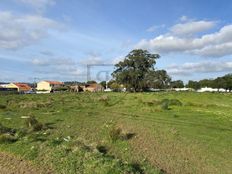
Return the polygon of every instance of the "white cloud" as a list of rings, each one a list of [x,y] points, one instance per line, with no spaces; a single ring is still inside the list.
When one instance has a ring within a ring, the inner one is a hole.
[[[26,4],[33,7],[34,8],[39,12],[42,12],[43,11],[49,6],[55,5],[55,1],[53,0],[17,0],[18,2]]]
[[[170,29],[173,34],[176,35],[184,36],[193,35],[193,34],[208,30],[212,28],[216,25],[216,22],[212,21],[193,21],[189,22],[177,24],[171,27],[171,29]]]
[[[183,24],[178,24],[170,28],[171,32],[161,35],[149,40],[144,39],[139,42],[135,47],[140,48],[148,49],[151,51],[165,54],[166,53],[174,53],[178,52],[181,53],[185,53],[203,56],[208,57],[220,57],[230,55],[232,54],[232,25],[228,25],[224,26],[217,32],[209,34],[205,34],[201,36],[194,36],[195,33],[211,28],[214,24],[214,22],[207,22],[199,21],[195,22],[190,22]],[[196,27],[189,27],[194,25]],[[185,35],[192,35],[190,37]]]
[[[125,57],[121,56],[119,56],[112,60],[112,63],[115,64],[119,63],[119,62],[124,60]]]
[[[13,49],[27,46],[32,44],[38,41],[47,36],[49,31],[52,30],[61,30],[61,24],[51,19],[38,15],[15,15],[11,12],[7,11],[3,12],[0,12],[0,48],[7,49]]]
[[[85,65],[102,64],[104,63],[101,57],[97,55],[89,55],[89,57],[85,58],[80,61],[80,64]]]
[[[188,17],[184,15],[185,16],[181,16],[180,19],[181,22],[185,22],[189,20],[189,18]]]
[[[71,66],[76,64],[75,61],[71,60],[73,59],[63,58],[58,58],[46,59],[42,59],[34,58],[34,60],[33,58],[31,62],[33,65],[40,66]]]
[[[54,77],[58,76],[62,79],[80,79],[85,77],[86,79],[86,71],[84,67],[77,64],[73,59],[69,58],[53,58],[47,59],[35,58],[29,63],[34,66],[33,68],[36,74],[40,76],[42,75],[46,75],[51,78]]]
[[[224,72],[231,72],[232,70],[232,62],[215,62],[204,61],[206,62],[190,63],[186,63],[182,65],[173,65],[169,66],[166,68],[168,73],[172,75],[191,75],[194,73],[207,73]]]
[[[163,24],[161,25],[154,25],[150,27],[145,31],[149,32],[153,32],[157,30],[157,29],[164,28],[166,26]]]

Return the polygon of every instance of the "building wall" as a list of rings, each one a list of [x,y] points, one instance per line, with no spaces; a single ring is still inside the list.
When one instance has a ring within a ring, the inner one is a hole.
[[[15,84],[11,83],[4,86],[9,89],[10,89],[14,88],[12,89],[17,89],[18,93],[19,91],[18,85],[17,87]]]
[[[39,91],[45,90],[50,92],[52,88],[50,85],[51,84],[45,81],[42,81],[37,83],[37,88],[35,88]]]

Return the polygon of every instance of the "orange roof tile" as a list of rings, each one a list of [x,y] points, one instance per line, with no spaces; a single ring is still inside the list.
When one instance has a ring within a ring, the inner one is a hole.
[[[18,90],[25,91],[30,91],[31,89],[32,88],[28,85],[23,83],[13,83],[20,89]]]
[[[45,81],[49,83],[49,84],[56,85],[60,85],[65,84],[63,82],[55,81]]]

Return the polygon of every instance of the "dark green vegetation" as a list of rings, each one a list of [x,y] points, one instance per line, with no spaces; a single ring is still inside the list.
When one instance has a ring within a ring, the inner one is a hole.
[[[39,95],[11,95],[1,96],[0,101],[0,151],[18,155],[41,167],[46,168],[56,173],[162,173],[231,173],[232,169],[232,106],[232,94],[206,93],[168,93],[161,93],[63,93]]]
[[[115,70],[112,74],[113,78],[116,79],[114,83],[112,81],[112,84],[118,83],[119,84],[123,84],[127,91],[145,91],[149,89],[150,88],[155,88],[162,89],[168,87],[169,83],[170,83],[171,79],[165,70],[155,70],[156,59],[157,59],[161,56],[157,54],[152,54],[145,50],[139,49],[135,49],[137,50],[133,50],[127,55],[123,61],[121,61],[115,65]],[[112,88],[111,84],[112,89],[115,89],[115,84]]]
[[[199,89],[203,87],[209,87],[218,89],[222,88],[227,90],[232,91],[232,74],[228,74],[221,77],[218,77],[214,79],[205,79],[198,81],[192,81],[190,80],[186,86],[190,88],[197,89]]]

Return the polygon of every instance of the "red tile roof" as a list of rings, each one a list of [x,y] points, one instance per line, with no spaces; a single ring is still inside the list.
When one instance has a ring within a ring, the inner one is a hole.
[[[55,81],[45,81],[52,85],[63,85],[64,83],[63,82]]]
[[[14,83],[19,89],[21,91],[30,91],[31,89],[32,88],[28,85],[23,83]]]

